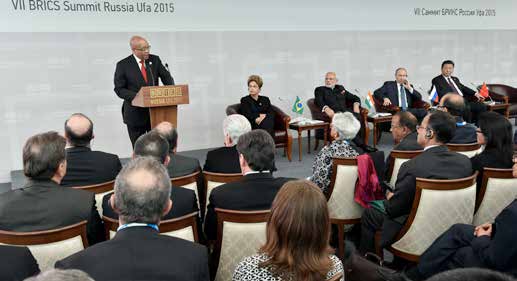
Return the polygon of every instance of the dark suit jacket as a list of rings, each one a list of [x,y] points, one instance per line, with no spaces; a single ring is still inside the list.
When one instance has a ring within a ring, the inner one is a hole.
[[[472,167],[474,171],[478,171],[477,184],[478,189],[481,187],[483,172],[484,167],[491,168],[498,168],[507,169],[512,168],[513,164],[512,158],[512,154],[505,154],[498,151],[494,148],[488,148],[481,153],[471,158]]]
[[[88,248],[56,263],[56,268],[67,269],[78,269],[84,271],[97,281],[110,280],[166,280],[189,281],[209,281],[208,264],[208,255],[206,247],[179,238],[161,235],[150,227],[131,227],[119,231],[113,239]]]
[[[418,144],[417,139],[417,133],[416,131],[411,133],[402,139],[399,144],[398,144],[392,149],[396,150],[409,151],[418,150],[422,150],[423,148]]]
[[[272,201],[283,184],[292,179],[284,178],[275,178],[269,173],[259,173],[245,175],[242,180],[235,182],[225,184],[215,188],[211,193],[209,200],[210,200],[205,221],[205,233],[209,239],[216,239],[217,227],[217,217],[215,212],[215,208],[219,208],[235,210],[265,210],[270,209]]]
[[[358,102],[360,105],[361,101],[360,98],[353,94],[349,92],[341,85],[336,84],[334,89],[324,86],[317,87],[314,92],[315,96],[315,104],[322,109],[326,106],[330,107],[333,111],[338,112],[347,112],[345,111],[353,112],[353,103]]]
[[[458,153],[449,151],[446,146],[439,146],[427,149],[419,155],[401,165],[397,178],[394,195],[390,200],[386,200],[384,204],[388,217],[394,219],[409,214],[413,203],[416,189],[416,178],[441,179],[456,179],[470,176],[473,173],[470,161],[468,157]]]
[[[177,154],[169,154],[170,158],[170,161],[167,167],[168,173],[171,178],[183,176],[188,175],[200,170],[200,164],[198,159],[184,156]]]
[[[197,203],[197,199],[194,191],[186,188],[180,187],[172,186],[171,191],[171,195],[170,197],[173,203],[172,209],[161,219],[164,220],[180,217],[189,214],[193,212],[199,211]],[[118,219],[118,214],[114,211],[109,203],[109,200],[113,192],[106,194],[103,198],[103,216],[110,217],[108,218]]]
[[[122,108],[123,119],[125,123],[131,126],[146,126],[149,122],[149,110],[146,108],[137,107],[130,105],[133,99],[142,86],[158,86],[158,78],[161,78],[163,85],[174,85],[174,81],[171,75],[163,65],[159,57],[154,55],[149,55],[148,64],[146,68],[148,83],[146,83],[142,75],[139,65],[132,54],[117,63],[114,78],[114,91],[124,102]]]
[[[93,151],[87,147],[71,147],[66,150],[67,169],[65,177],[62,180],[60,184],[68,187],[83,186],[97,184],[109,181],[114,180],[121,168],[121,163],[118,156],[116,155],[99,151]]]
[[[29,180],[24,188],[10,191],[0,194],[0,229],[22,232],[44,230],[49,230],[63,227],[77,223],[83,220],[88,220],[87,228],[88,240],[91,245],[104,240],[104,230],[102,222],[96,209],[94,194],[90,192],[86,191],[63,187],[50,180]]]
[[[11,246],[0,245],[0,280],[7,281],[12,281],[23,280],[34,275],[38,274],[40,271],[37,262],[27,247],[23,247]]]
[[[237,150],[235,145],[230,147],[222,147],[212,150],[207,153],[206,160],[203,169],[205,171],[217,173],[241,173],[241,170],[239,160],[239,154]]]
[[[399,97],[397,82],[395,81],[386,81],[381,88],[374,91],[374,96],[376,96],[379,100],[383,100],[384,98],[388,98],[394,106],[399,106],[399,100],[398,95]],[[405,89],[408,108],[413,106],[414,101],[421,100],[422,98],[421,94],[411,85],[413,88],[413,93],[410,93],[409,90]]]
[[[453,88],[452,88],[444,77],[443,75],[439,75],[432,79],[432,85],[437,87],[436,88],[438,95],[440,99],[446,94],[449,93],[454,92]],[[475,91],[465,86],[461,83],[457,77],[451,76],[452,79],[456,85],[465,97],[473,96],[475,93]]]
[[[477,136],[476,129],[477,129],[475,125],[468,123],[462,124],[464,121],[462,117],[455,117],[457,123],[456,125],[456,129],[452,138],[449,142],[449,143],[456,144],[463,144],[476,143],[477,141]]]
[[[241,98],[240,103],[240,113],[248,119],[253,129],[265,129],[269,131],[273,130],[274,124],[274,112],[271,107],[271,103],[268,97],[260,95],[256,101],[249,95],[248,95]],[[259,114],[266,114],[266,117],[259,126],[255,121],[259,116]],[[264,125],[267,128],[263,128]]]

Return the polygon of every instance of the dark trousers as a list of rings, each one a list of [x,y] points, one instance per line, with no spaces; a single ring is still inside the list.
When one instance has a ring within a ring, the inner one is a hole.
[[[456,224],[437,238],[429,248],[424,252],[420,258],[419,263],[416,269],[411,271],[410,277],[420,280],[426,279],[435,274],[451,269],[467,267],[485,267],[474,252],[472,247],[470,246],[472,241],[475,237],[474,232],[475,227],[471,225],[461,224]]]
[[[361,240],[359,250],[362,253],[371,252],[375,252],[375,233],[380,230],[382,233],[380,241],[380,247],[384,248],[392,244],[403,225],[389,218],[383,213],[373,208],[365,209],[361,218]]]
[[[135,143],[138,138],[142,135],[151,130],[151,128],[150,123],[144,126],[132,126],[128,124],[127,123],[127,128],[130,140],[131,140],[132,146],[134,148]]]

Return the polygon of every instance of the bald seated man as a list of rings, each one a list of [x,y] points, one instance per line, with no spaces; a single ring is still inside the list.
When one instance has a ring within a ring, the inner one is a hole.
[[[188,175],[200,170],[200,164],[198,159],[185,156],[177,154],[177,149],[178,135],[177,131],[174,127],[170,122],[160,122],[153,130],[163,137],[168,142],[169,148],[169,155],[170,159],[169,163],[167,167],[168,172],[171,178],[183,176]]]
[[[442,97],[438,106],[438,109],[447,112],[455,118],[456,124],[456,129],[454,134],[450,142],[454,144],[462,144],[477,143],[477,137],[476,126],[472,124],[466,122],[463,118],[465,111],[466,107],[465,102],[463,97],[457,94],[453,93],[449,93]]]
[[[66,121],[64,126],[66,143],[66,152],[67,168],[65,177],[61,180],[61,185],[69,187],[82,186],[97,184],[114,180],[121,168],[121,162],[117,155],[99,151],[95,151],[91,149],[91,142],[94,138],[93,127],[93,122],[85,115],[81,113],[74,113]]]
[[[151,130],[148,108],[135,107],[130,104],[142,86],[159,86],[159,77],[164,85],[174,85],[174,81],[171,75],[158,56],[150,54],[150,46],[147,40],[140,36],[133,36],[130,40],[130,46],[132,54],[117,63],[114,78],[114,90],[118,97],[124,100],[122,108],[123,120],[127,127],[129,136],[133,147],[139,136]]]

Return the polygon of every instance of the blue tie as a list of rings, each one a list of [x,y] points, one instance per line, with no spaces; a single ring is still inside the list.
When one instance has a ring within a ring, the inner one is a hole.
[[[402,84],[400,86],[401,103],[401,107],[403,111],[405,111],[407,107],[407,101],[405,90]]]

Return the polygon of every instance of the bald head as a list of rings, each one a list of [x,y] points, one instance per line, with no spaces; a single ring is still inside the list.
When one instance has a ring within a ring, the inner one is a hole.
[[[69,146],[78,147],[89,147],[90,143],[94,136],[93,133],[93,124],[91,120],[85,115],[80,113],[75,113],[68,118],[65,122],[65,137]]]
[[[169,152],[174,152],[176,148],[177,144],[178,135],[176,130],[173,125],[169,122],[161,122],[152,130],[157,133],[167,141],[169,146]]]
[[[132,51],[134,55],[143,60],[147,60],[149,57],[150,46],[146,39],[140,36],[132,36],[130,40],[130,46]]]
[[[448,93],[440,100],[440,104],[447,112],[453,116],[462,116],[465,110],[465,103],[463,97],[457,94],[453,93]]]

